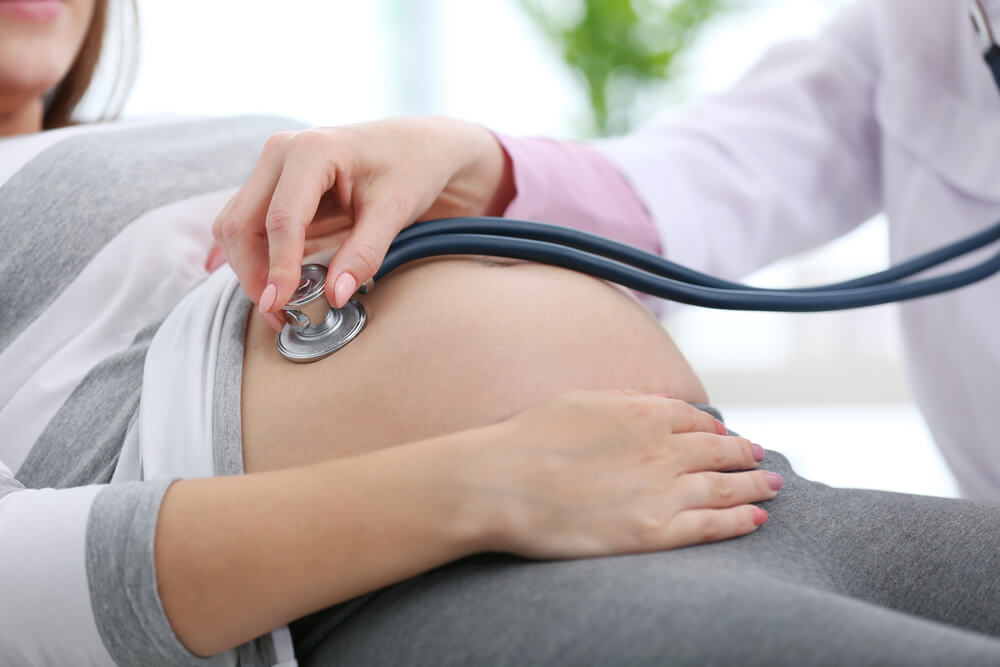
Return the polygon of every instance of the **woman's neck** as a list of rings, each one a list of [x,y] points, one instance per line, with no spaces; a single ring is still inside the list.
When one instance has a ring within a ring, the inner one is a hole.
[[[39,132],[43,129],[43,121],[44,109],[42,100],[38,99],[9,112],[0,112],[0,137]]]

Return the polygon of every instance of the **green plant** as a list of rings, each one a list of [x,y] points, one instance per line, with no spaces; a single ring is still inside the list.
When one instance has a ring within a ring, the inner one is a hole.
[[[627,131],[634,121],[633,105],[644,90],[661,85],[675,73],[678,55],[692,43],[708,20],[734,4],[728,0],[520,0],[525,9],[559,50],[565,63],[579,75],[585,86],[592,115],[590,133],[604,136]]]

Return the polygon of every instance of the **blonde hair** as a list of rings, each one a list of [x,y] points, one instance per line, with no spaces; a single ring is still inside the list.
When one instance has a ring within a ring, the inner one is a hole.
[[[74,62],[67,74],[47,96],[43,121],[43,129],[51,129],[75,124],[73,115],[90,86],[105,48],[109,21],[109,6],[112,0],[96,0],[89,28]],[[102,117],[106,119],[117,116],[133,83],[137,66],[138,16],[135,0],[121,0],[118,4],[122,12],[119,28],[119,56],[112,91]]]

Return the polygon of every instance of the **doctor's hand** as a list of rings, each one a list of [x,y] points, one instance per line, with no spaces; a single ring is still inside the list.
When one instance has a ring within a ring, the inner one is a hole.
[[[483,126],[445,118],[400,118],[356,125],[275,134],[269,139],[249,180],[226,205],[213,225],[213,234],[251,300],[257,303],[273,327],[281,328],[276,314],[298,287],[304,252],[341,242],[329,265],[326,292],[330,304],[341,308],[361,284],[375,275],[396,233],[416,220],[465,215],[499,215],[514,196],[508,157],[492,133]]]
[[[591,557],[655,551],[732,538],[752,532],[767,520],[767,512],[751,504],[775,498],[783,482],[778,475],[757,469],[765,451],[742,437],[723,435],[725,428],[711,416],[679,400],[620,391],[601,392],[576,392],[542,403],[492,427],[491,437],[451,457],[463,461],[462,484],[471,494],[473,506],[486,503],[486,524],[495,527],[483,544],[483,550],[508,552],[531,558],[553,559]]]

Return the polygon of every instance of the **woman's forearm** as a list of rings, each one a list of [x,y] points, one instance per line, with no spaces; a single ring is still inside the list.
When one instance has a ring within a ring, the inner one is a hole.
[[[242,476],[178,481],[167,491],[158,520],[155,557],[159,590],[167,617],[181,642],[195,654],[210,655],[234,647],[303,615],[396,582],[479,550],[486,521],[475,501],[464,495],[459,459],[452,455],[455,447],[471,446],[483,429],[296,469]]]
[[[749,504],[775,497],[781,478],[757,469],[765,451],[742,438],[726,436],[722,423],[682,401],[624,391],[576,392],[551,399],[492,425],[306,467],[240,476],[176,482],[166,493],[160,510],[155,543],[156,572],[162,605],[178,639],[192,652],[207,656],[236,646],[301,616],[482,550],[546,559],[591,557],[666,549],[747,534],[766,521],[766,512]]]

